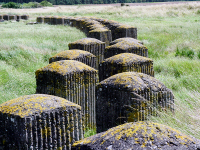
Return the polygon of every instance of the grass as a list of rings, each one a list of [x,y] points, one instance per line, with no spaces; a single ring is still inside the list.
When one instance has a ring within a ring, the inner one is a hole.
[[[152,121],[168,125],[184,133],[200,139],[200,119],[199,115],[200,109],[200,82],[199,78],[200,70],[200,21],[199,17],[200,13],[200,3],[196,2],[189,2],[186,4],[139,6],[122,7],[116,6],[86,6],[82,5],[76,6],[60,6],[48,8],[28,9],[16,10],[18,9],[1,9],[2,13],[24,14],[25,13],[30,15],[30,21],[35,21],[37,16],[42,15],[77,16],[92,16],[110,19],[126,24],[136,26],[138,30],[138,39],[143,41],[145,46],[149,48],[149,57],[154,60],[155,77],[165,84],[168,88],[172,90],[175,96],[175,114],[161,112],[158,117],[150,117]],[[0,23],[0,29],[2,33],[0,37],[0,103],[24,95],[35,93],[35,77],[34,72],[38,69],[48,64],[48,58],[61,51],[68,49],[68,43],[79,39],[86,36],[78,30],[74,28],[63,26],[38,25],[30,26],[25,25],[26,21],[17,23],[8,22]],[[96,133],[94,131],[89,131],[85,137]]]

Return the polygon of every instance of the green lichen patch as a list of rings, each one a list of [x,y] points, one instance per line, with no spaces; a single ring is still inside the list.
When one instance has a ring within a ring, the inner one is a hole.
[[[112,76],[102,81],[98,84],[97,88],[100,87],[104,86],[105,87],[110,87],[116,89],[122,89],[135,92],[140,91],[155,91],[153,92],[162,91],[169,91],[166,86],[155,78],[148,75],[142,73],[130,72],[124,72]]]
[[[85,38],[78,40],[72,43],[69,43],[69,45],[82,44],[82,45],[91,44],[101,44],[105,43],[101,41],[94,38]]]
[[[136,63],[151,63],[149,62],[153,63],[153,60],[149,59],[150,58],[140,56],[135,54],[129,53],[120,53],[122,54],[115,55],[106,59],[105,59],[103,63],[110,63],[114,64],[113,63],[117,64],[128,65]]]
[[[50,64],[44,67],[39,69],[35,72],[36,76],[37,77],[40,72],[55,72],[64,76],[65,75],[75,72],[96,72],[98,71],[91,67],[90,67],[87,65],[81,62],[73,60],[60,60],[62,61],[57,61]]]
[[[49,59],[49,61],[50,63],[55,61],[64,60],[71,60],[79,58],[86,58],[84,57],[88,58],[92,58],[97,57],[89,52],[82,50],[76,49],[72,49],[74,50],[69,50],[63,51],[55,55]]]
[[[72,150],[77,150],[81,149],[88,150],[94,150],[98,149],[107,150],[105,149],[114,150],[137,150],[135,149],[144,150],[150,149],[159,150],[196,150],[200,148],[199,144],[200,140],[193,138],[183,134],[180,132],[172,128],[165,125],[160,124],[151,122],[139,121],[141,122],[128,123],[115,127],[111,128],[105,132],[100,133],[95,135],[76,142],[72,145]]]
[[[10,114],[14,115],[22,117],[21,118],[29,116],[36,114],[40,114],[43,112],[48,111],[52,111],[59,108],[63,108],[64,111],[67,107],[74,107],[80,109],[82,108],[78,105],[67,100],[66,99],[55,96],[43,94],[32,94],[34,95],[30,95],[22,96],[18,98],[10,100],[0,105],[0,112],[3,113]]]

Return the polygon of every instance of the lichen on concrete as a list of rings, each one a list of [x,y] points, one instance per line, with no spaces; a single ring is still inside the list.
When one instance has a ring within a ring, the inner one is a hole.
[[[111,150],[151,150],[149,149],[158,150],[199,150],[200,148],[200,140],[188,136],[168,126],[156,123],[151,122],[147,122],[139,121],[141,122],[128,123],[118,126],[111,128],[106,131],[95,135],[76,142],[72,145],[72,150],[95,150],[99,149],[104,150],[108,149]]]

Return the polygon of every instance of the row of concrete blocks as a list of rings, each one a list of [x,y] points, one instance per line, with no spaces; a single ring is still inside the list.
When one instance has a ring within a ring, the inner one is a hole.
[[[73,49],[78,49],[90,52],[91,53],[96,56],[97,61],[95,69],[99,70],[99,66],[103,61],[107,61],[105,59],[113,56],[118,54],[125,53],[130,53],[137,54],[134,56],[138,58],[136,58],[134,59],[142,60],[142,58],[144,57],[148,57],[148,50],[144,45],[139,42],[141,41],[136,40],[133,38],[122,38],[115,40],[109,44],[111,44],[111,45],[106,47],[106,43],[101,41],[94,38],[85,38],[81,39],[71,43],[68,44],[70,50]],[[150,61],[152,60],[145,58],[143,60]],[[54,57],[59,57],[60,54],[58,54],[58,55]],[[143,57],[139,57],[139,56],[143,56]],[[131,60],[132,59],[128,60],[131,61]],[[150,74],[153,75],[153,74],[154,73]]]
[[[153,115],[156,109],[161,108],[165,109],[170,108],[173,112],[173,94],[162,84],[152,77],[150,82],[147,82],[150,76],[143,74],[141,75],[133,72],[128,74],[124,73],[118,74],[102,81],[98,86],[96,86],[97,80],[97,70],[94,69],[78,61],[66,60],[62,60],[60,61],[51,63],[51,64],[36,71],[36,75],[37,93],[50,94],[67,98],[73,102],[80,103],[84,117],[86,120],[85,127],[95,128],[96,124],[98,133],[106,130],[110,127],[117,126],[116,122],[121,123],[131,121],[145,120],[149,115]],[[31,134],[27,132],[25,135],[30,135],[23,139],[26,149],[36,148],[42,144],[29,144],[32,138]],[[113,111],[107,111],[110,110],[119,110],[124,113],[117,114],[109,121],[104,122],[102,118],[101,119],[103,113],[107,116],[112,116]],[[11,114],[6,103],[0,106],[2,114]],[[16,144],[9,144],[12,143],[9,139],[2,138],[0,144],[3,147]],[[71,127],[75,126],[77,131],[82,131],[81,129],[77,130],[78,127],[81,128],[81,123],[80,119],[74,119],[79,121],[79,125],[72,123]],[[48,144],[48,140],[39,139],[43,141],[43,149],[46,148]],[[64,146],[56,143],[55,146],[48,146],[51,148],[55,149],[55,147],[60,148]],[[57,133],[58,143],[62,143],[59,136],[60,134],[58,129]],[[73,143],[76,139],[73,135],[68,141]],[[3,118],[2,126],[5,128],[6,120]],[[100,50],[96,58],[102,58]],[[62,128],[62,123],[57,123],[58,128]],[[127,98],[127,103],[121,102],[119,101]],[[4,137],[8,137],[10,136],[3,131]],[[19,113],[21,107],[15,108]],[[47,139],[52,139],[47,136],[43,136]],[[64,144],[66,149],[71,149],[69,145],[67,148]],[[38,104],[42,104],[41,99],[39,97],[40,103]],[[83,135],[76,132],[74,133],[78,135]],[[101,126],[106,123],[108,126]],[[104,104],[102,100],[107,100]],[[48,131],[44,129],[42,133]],[[121,94],[121,99],[119,100],[120,95],[117,94]],[[58,106],[54,108],[59,108],[62,106]],[[142,44],[138,42],[136,45]],[[141,69],[145,71],[149,69]],[[98,104],[96,104],[96,100],[98,100]],[[128,110],[127,106],[131,106]],[[67,145],[67,142],[62,142]],[[65,138],[70,136],[66,135]],[[120,45],[124,45],[121,42]],[[27,104],[30,102],[24,102]],[[73,129],[69,130],[73,132]],[[145,83],[143,80],[145,78]],[[106,91],[108,92],[101,92]]]
[[[153,62],[151,59],[140,56],[135,54],[129,53],[122,53],[106,59],[100,63],[97,63],[96,59],[98,58],[94,55],[86,51],[77,49],[70,49],[72,50],[63,51],[53,56],[49,59],[49,63],[62,60],[76,60],[81,62],[89,66],[98,70],[99,81],[101,81],[109,77],[118,73],[125,72],[133,72],[131,71],[139,72],[147,74],[154,77]]]
[[[139,121],[148,119],[148,116],[157,114],[156,110],[167,110],[174,111],[174,97],[171,90],[167,89],[165,85],[160,82],[153,77],[142,73],[131,72],[127,72],[119,73],[108,78],[102,81],[96,86],[97,82],[97,70],[94,69],[80,62],[73,60],[59,60],[61,61],[54,62],[36,71],[36,77],[37,93],[51,94],[53,95],[60,96],[78,104],[82,107],[82,111],[85,117],[85,126],[89,128],[95,128],[97,122],[97,131],[100,132],[102,131],[101,126],[108,126],[102,130],[104,130],[114,126],[118,122],[130,121],[130,119]],[[132,114],[129,113],[125,113],[125,105],[133,108]],[[104,118],[110,119],[106,123]],[[130,117],[124,117],[129,114]],[[126,114],[122,116],[123,112]],[[120,113],[116,113],[120,110]],[[109,123],[110,120],[113,123]],[[113,120],[108,118],[113,118]]]
[[[5,15],[0,15],[0,20],[3,20],[1,19],[9,21],[7,20],[13,20],[20,21],[21,19],[26,20],[28,20],[29,16],[30,15],[13,15],[3,14]]]
[[[126,37],[131,37],[137,39],[137,28],[119,23],[114,21],[105,20],[97,18],[77,17],[64,17],[50,16],[46,16],[44,17],[37,17],[37,23],[45,23],[55,25],[69,25],[77,28],[84,32],[87,36],[88,37],[95,38],[106,43],[106,46],[108,46],[111,41],[119,38]]]

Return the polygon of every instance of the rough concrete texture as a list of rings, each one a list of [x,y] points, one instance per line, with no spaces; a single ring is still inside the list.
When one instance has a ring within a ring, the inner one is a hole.
[[[44,23],[44,17],[43,16],[39,16],[38,18],[37,16],[36,22],[39,23]]]
[[[148,120],[149,116],[153,115],[156,116],[158,111],[163,111],[167,110],[174,111],[174,97],[172,92],[162,83],[153,77],[142,73],[130,72],[123,72],[125,73],[120,73],[112,76],[100,82],[96,87],[96,116],[97,132],[107,131],[106,130],[117,125],[124,124],[122,123],[128,122]]]
[[[77,49],[71,49],[73,50],[69,50],[63,51],[55,55],[49,59],[49,63],[56,62],[54,61],[67,60],[76,60],[81,62],[91,67],[96,68],[97,64],[96,63],[96,56],[92,54],[89,52]]]
[[[105,46],[105,42],[103,42],[97,39],[93,38],[84,38],[79,40],[78,40],[72,43],[69,43],[69,49],[79,49],[90,52],[90,53],[94,54],[97,58],[97,66],[94,68],[98,68],[100,63],[104,60],[104,54]]]
[[[23,14],[25,15],[21,15],[21,19],[28,20],[29,16],[30,15]]]
[[[106,19],[98,18],[92,18],[95,20],[100,22],[110,29],[112,33],[112,40],[119,39],[117,38],[129,37],[137,39],[137,28],[132,26],[122,24],[116,21]]]
[[[147,47],[133,39],[132,40],[128,39],[128,40],[125,38],[122,39],[118,41],[120,42],[116,41],[114,43],[116,44],[111,45],[107,47],[106,47],[104,55],[104,58],[108,58],[113,56],[117,54],[124,53],[133,53],[141,56],[148,57],[148,51]]]
[[[96,126],[95,109],[95,87],[97,80],[97,70],[81,62],[73,60],[60,60],[62,61],[57,61],[37,70],[36,73],[36,93],[47,94],[53,95],[65,98],[72,102],[78,104],[82,107],[82,111],[84,115],[85,119],[85,125],[89,128],[93,128]]]
[[[4,14],[3,17],[4,20],[9,20],[9,15],[8,14]]]
[[[57,20],[58,16],[52,16],[51,19],[51,23],[49,24],[53,25],[57,25]]]
[[[33,94],[20,97],[6,102],[0,105],[0,150],[6,150],[45,149],[61,149],[61,148],[70,150],[71,146],[74,142],[82,139],[84,132],[83,120],[80,106],[67,100],[66,99],[50,95],[40,94]]]
[[[165,125],[160,124],[151,122],[144,122],[140,121],[142,122],[127,123],[110,129],[106,131],[84,139],[79,141],[75,142],[72,147],[72,150],[200,150],[199,140],[188,136],[183,134],[180,132],[172,128]]]
[[[112,45],[116,44],[120,42],[127,41],[128,42],[132,42],[136,44],[138,44],[138,43],[143,45],[143,42],[138,40],[134,38],[126,37],[122,38],[119,38],[111,42],[110,41],[110,45]]]
[[[64,25],[64,17],[56,16],[52,16],[50,22],[51,25]]]
[[[151,76],[154,76],[153,64],[153,60],[149,59],[150,58],[140,56],[135,54],[129,53],[120,53],[122,54],[115,55],[104,60],[99,66],[99,81],[101,81],[109,77],[118,73],[127,72],[133,72],[131,71],[139,72],[147,74]]]
[[[94,28],[95,29],[89,31],[88,36],[89,37],[98,39],[103,42],[105,42],[105,43],[107,47],[112,40],[111,30],[108,29],[104,27],[98,27]]]
[[[10,15],[9,18],[9,20],[17,20],[17,16],[15,15]]]
[[[13,20],[20,21],[21,19],[28,20],[29,16],[27,15],[13,15],[3,14],[5,15],[0,15],[0,20],[1,18],[8,21],[9,20]]]
[[[51,22],[52,16],[45,16],[44,19],[44,23],[52,25],[51,24],[52,20]]]

